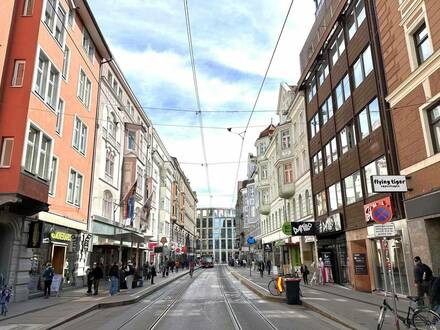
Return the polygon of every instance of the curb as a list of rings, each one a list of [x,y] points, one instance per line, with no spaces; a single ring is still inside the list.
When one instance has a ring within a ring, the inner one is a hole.
[[[311,310],[320,314],[325,317],[342,325],[350,329],[355,330],[359,330],[368,329],[350,320],[339,315],[335,315],[330,311],[320,306],[317,306],[311,303],[307,302],[303,300],[301,305]],[[254,283],[242,275],[230,269],[229,268],[230,273],[236,278],[243,284],[250,289],[260,297],[265,300],[270,301],[281,303],[286,303],[286,299],[282,297],[273,296],[268,294],[258,285]]]
[[[85,308],[81,310],[68,315],[61,319],[56,320],[51,323],[47,324],[43,329],[53,329],[64,324],[91,312],[95,310],[100,309],[108,308],[133,304],[138,302],[147,296],[152,294],[160,289],[177,280],[184,276],[189,274],[189,271],[185,271],[173,278],[159,284],[134,297],[119,301],[105,302],[99,302],[91,306]]]

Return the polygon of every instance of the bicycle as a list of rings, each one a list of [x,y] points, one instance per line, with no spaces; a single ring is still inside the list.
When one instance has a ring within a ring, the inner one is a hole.
[[[280,296],[284,291],[284,280],[282,276],[275,276],[277,277],[273,278],[272,279],[268,284],[268,289],[271,294],[275,296]]]
[[[414,296],[406,296],[410,301],[408,306],[408,310],[406,316],[397,315],[400,321],[409,329],[412,325],[417,329],[430,329],[434,330],[436,329],[440,329],[440,316],[435,312],[426,307],[417,308],[419,307],[413,307],[413,303],[417,303],[420,297]],[[377,327],[378,330],[381,330],[383,326],[385,318],[385,315],[388,309],[394,313],[394,310],[388,303],[385,297],[383,304],[380,308]]]

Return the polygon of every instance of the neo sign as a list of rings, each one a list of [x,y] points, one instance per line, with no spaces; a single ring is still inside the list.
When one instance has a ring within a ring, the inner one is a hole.
[[[371,175],[371,180],[373,192],[377,193],[396,192],[408,192],[407,184],[405,176],[395,175]]]
[[[378,205],[372,209],[371,214],[374,221],[379,224],[384,224],[388,222],[392,219],[393,215],[391,208],[385,205]]]

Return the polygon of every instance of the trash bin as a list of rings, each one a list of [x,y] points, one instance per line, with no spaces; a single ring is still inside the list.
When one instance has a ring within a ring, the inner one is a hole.
[[[299,305],[301,304],[300,295],[300,283],[301,279],[299,278],[287,278],[285,279],[286,291],[287,303],[293,305]]]

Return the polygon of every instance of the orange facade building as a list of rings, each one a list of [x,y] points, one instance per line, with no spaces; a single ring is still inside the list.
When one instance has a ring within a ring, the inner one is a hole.
[[[0,9],[6,8],[11,15],[9,20],[0,21],[0,68],[1,72],[0,119],[0,240],[9,246],[0,253],[0,279],[14,287],[16,300],[22,300],[40,289],[40,274],[46,261],[53,262],[56,274],[63,279],[63,285],[82,285],[90,237],[87,232],[95,133],[100,67],[102,62],[112,57],[86,1],[72,0],[6,0],[0,5]]]

